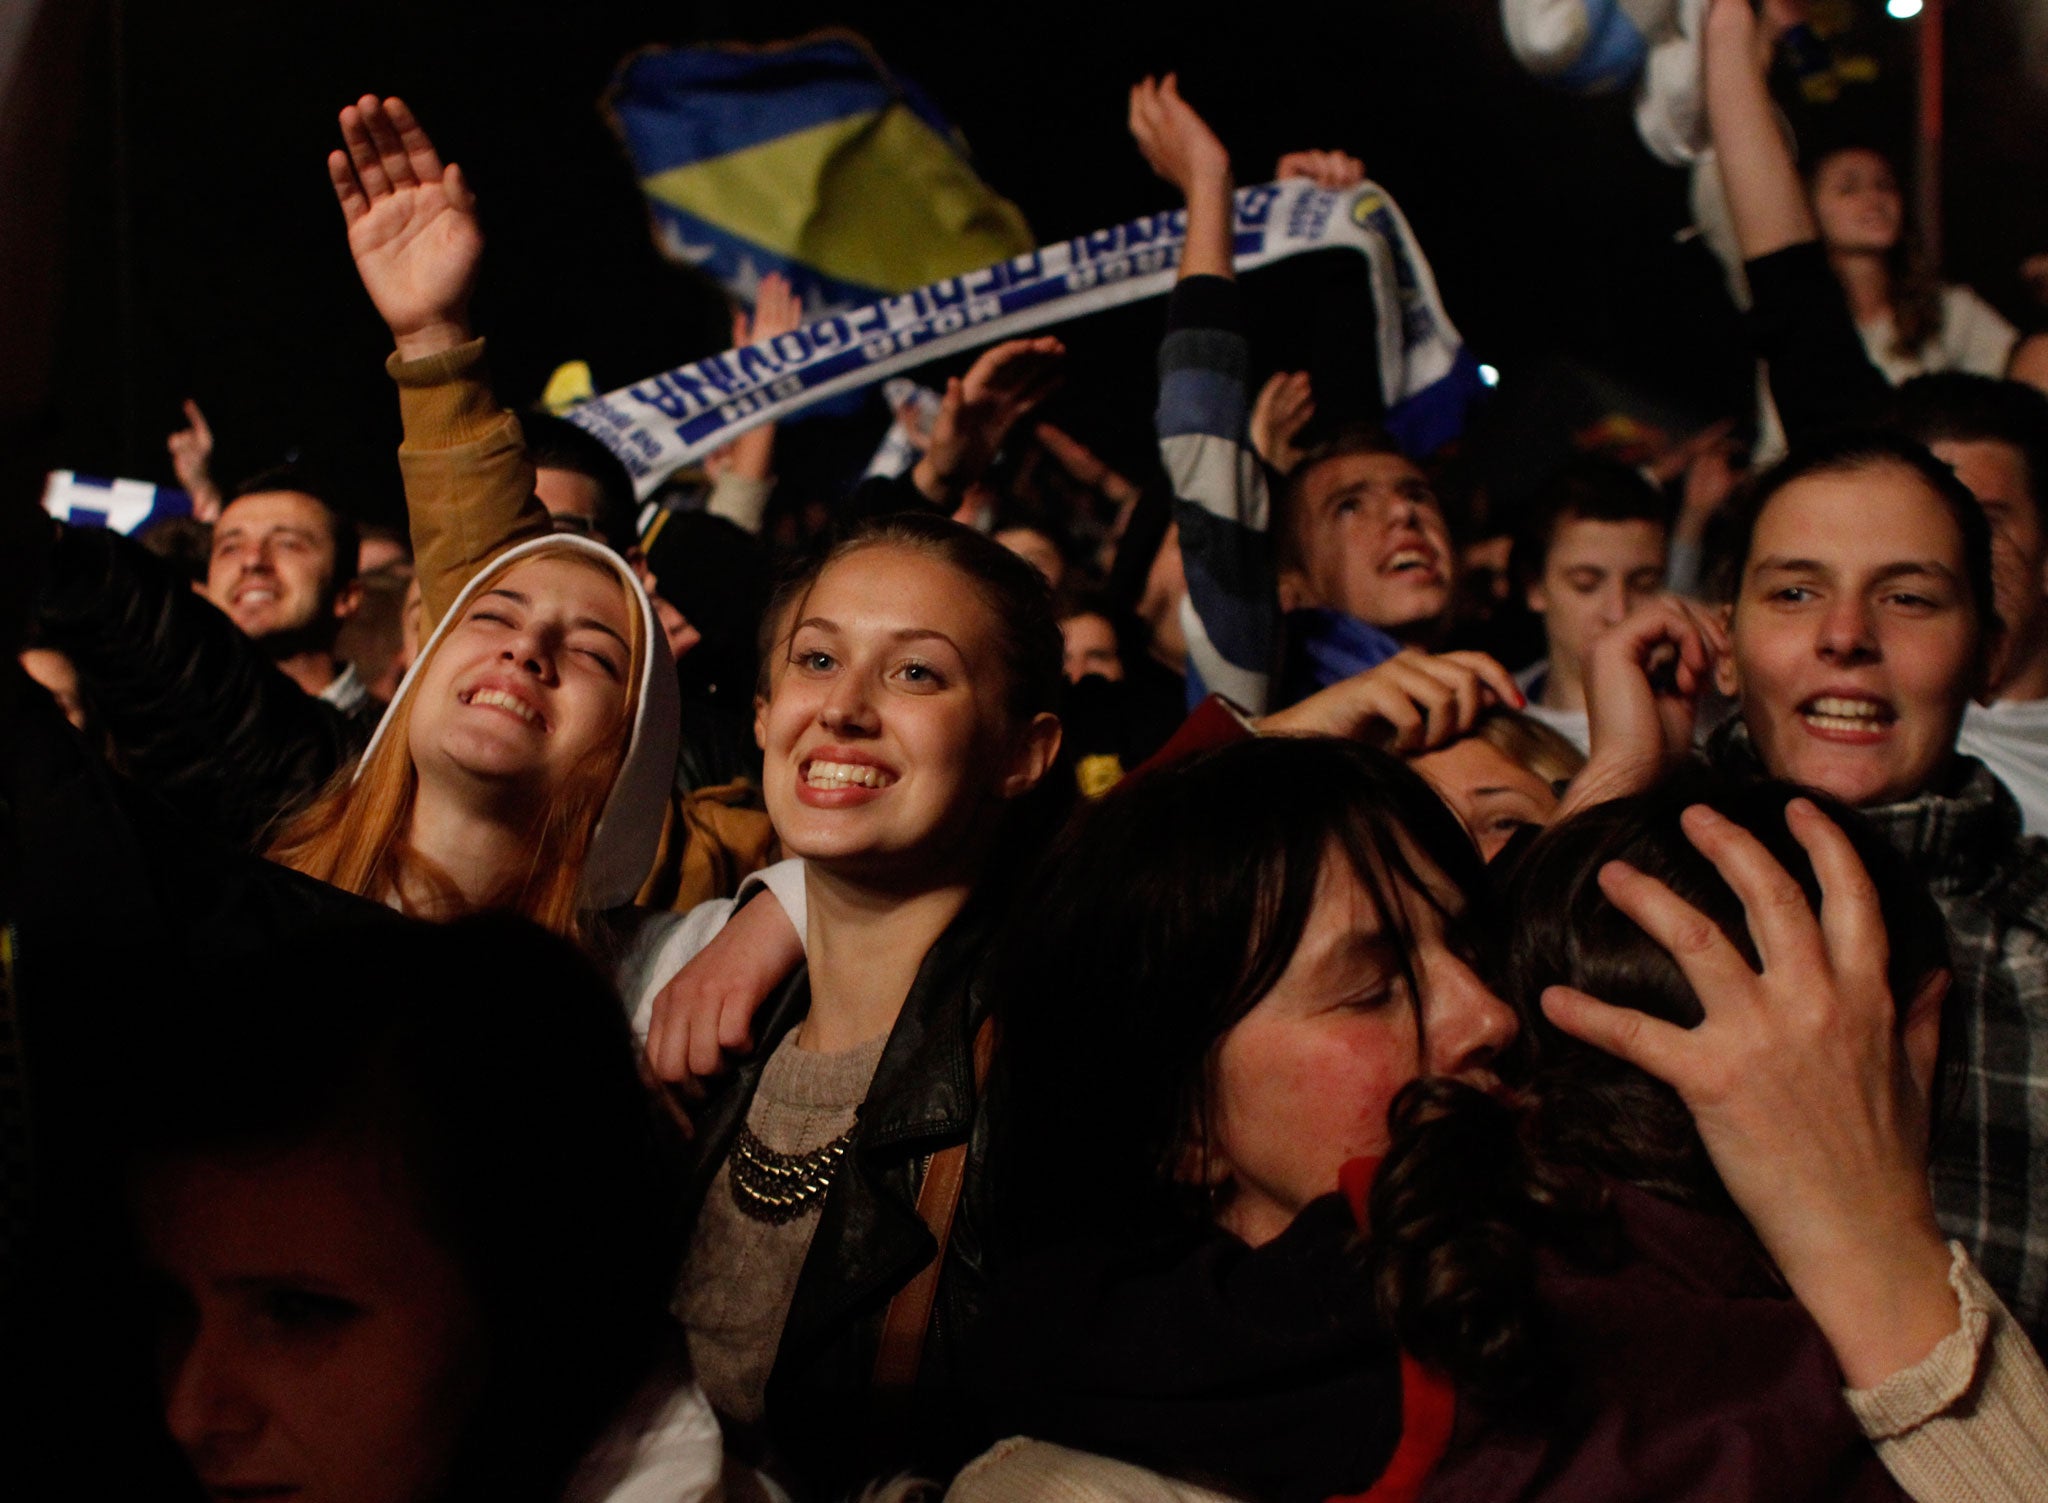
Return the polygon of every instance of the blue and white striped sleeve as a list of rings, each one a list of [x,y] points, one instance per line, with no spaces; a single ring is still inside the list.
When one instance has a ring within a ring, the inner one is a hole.
[[[1188,692],[1191,706],[1209,692],[1221,693],[1256,715],[1270,710],[1282,644],[1276,563],[1269,529],[1270,503],[1264,468],[1249,441],[1249,352],[1238,285],[1220,276],[1191,276],[1179,281],[1169,304],[1168,330],[1160,351],[1160,394],[1156,420],[1164,468],[1173,486],[1188,592],[1181,611],[1188,644]]]

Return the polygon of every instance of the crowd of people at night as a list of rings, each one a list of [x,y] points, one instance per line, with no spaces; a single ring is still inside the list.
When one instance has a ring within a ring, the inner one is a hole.
[[[407,527],[377,528],[312,465],[219,476],[199,409],[168,450],[195,513],[134,535],[44,516],[8,566],[0,951],[0,1193],[10,1454],[65,1495],[396,1503],[705,1500],[1784,1500],[2010,1503],[2048,1496],[2048,345],[1915,260],[1894,164],[1863,146],[1799,155],[1768,86],[1788,4],[1709,0],[1698,79],[1744,290],[1759,402],[1644,465],[1582,452],[1505,510],[1450,502],[1461,470],[1253,357],[1257,311],[1234,266],[1232,154],[1170,73],[1130,88],[1128,141],[1185,213],[1177,278],[1158,312],[1157,464],[1126,476],[1041,414],[1080,343],[1056,329],[988,344],[899,422],[915,460],[821,502],[777,499],[777,463],[806,429],[759,425],[650,500],[586,428],[494,388],[472,296],[486,252],[474,190],[400,98],[346,105],[327,168],[361,289],[389,332]],[[733,323],[736,346],[797,330],[801,301],[772,274]],[[1366,182],[1357,157],[1307,142],[1271,174],[1343,193]]]

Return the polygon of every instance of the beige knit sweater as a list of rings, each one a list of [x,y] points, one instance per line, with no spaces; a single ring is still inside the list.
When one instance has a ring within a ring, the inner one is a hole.
[[[747,1426],[762,1420],[766,1387],[796,1284],[817,1226],[822,1198],[793,1219],[777,1224],[751,1218],[734,1199],[730,1160],[718,1170],[694,1229],[675,1308],[687,1332],[691,1360],[700,1383],[720,1416]],[[785,1036],[763,1068],[746,1125],[770,1150],[799,1155],[829,1142],[851,1128],[887,1042],[886,1034],[845,1052],[819,1055],[797,1047],[798,1029]]]

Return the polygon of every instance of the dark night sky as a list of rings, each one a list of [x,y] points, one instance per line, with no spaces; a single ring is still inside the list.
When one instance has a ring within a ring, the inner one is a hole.
[[[339,106],[365,90],[402,93],[479,188],[490,247],[476,316],[491,338],[502,395],[525,402],[559,360],[586,357],[609,388],[722,344],[725,313],[715,292],[654,255],[631,177],[595,106],[616,60],[643,43],[786,37],[825,23],[852,25],[934,96],[972,143],[984,177],[1021,206],[1041,239],[1088,230],[1166,203],[1123,133],[1123,91],[1141,73],[1175,66],[1253,181],[1289,146],[1340,145],[1359,153],[1408,210],[1468,343],[1510,376],[1548,354],[1576,353],[1697,409],[1739,399],[1743,376],[1730,315],[1704,252],[1671,241],[1685,221],[1683,175],[1656,165],[1634,140],[1624,100],[1574,100],[1533,84],[1508,59],[1493,0],[1381,0],[1220,8],[1131,3],[1033,10],[975,5],[660,4],[615,0],[537,7],[518,0],[127,0],[94,49],[98,75],[82,98],[57,396],[62,458],[81,469],[169,478],[160,443],[189,391],[215,420],[224,477],[270,461],[292,445],[351,464],[366,514],[396,516],[395,408],[380,367],[386,340],[355,281],[323,166]],[[2048,88],[2023,83],[2021,42],[2000,6],[1969,5],[1952,17],[1949,269],[2017,312],[2012,266],[2025,251],[2048,247],[2048,205],[2036,190],[2048,161]],[[1143,460],[1156,310],[1084,334],[1086,358],[1054,416],[1132,464]],[[1891,75],[1853,115],[1904,128],[1908,28],[1874,23]],[[1324,358],[1275,330],[1261,348],[1268,361]]]

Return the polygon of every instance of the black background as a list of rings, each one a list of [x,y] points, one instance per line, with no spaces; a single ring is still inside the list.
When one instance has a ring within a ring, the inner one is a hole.
[[[1020,205],[1041,240],[1093,229],[1170,202],[1133,151],[1123,127],[1125,89],[1141,73],[1178,68],[1185,89],[1232,147],[1241,181],[1262,180],[1285,148],[1328,144],[1357,152],[1408,211],[1468,344],[1515,382],[1560,353],[1589,361],[1691,412],[1739,407],[1748,377],[1717,271],[1702,249],[1673,241],[1687,221],[1684,178],[1640,148],[1623,98],[1576,99],[1534,83],[1508,57],[1493,0],[1352,0],[1352,4],[661,4],[613,0],[539,6],[508,0],[127,0],[111,7],[88,48],[71,180],[54,432],[60,460],[82,470],[170,479],[161,441],[190,393],[214,420],[224,480],[297,450],[345,465],[365,516],[397,516],[395,405],[380,367],[387,341],[354,279],[323,164],[340,106],[366,90],[403,94],[479,190],[489,247],[477,312],[507,401],[530,401],[556,362],[584,357],[605,389],[719,348],[727,316],[717,290],[653,252],[637,190],[596,103],[616,62],[641,44],[785,38],[830,23],[858,28],[893,67],[918,81],[968,137],[984,178]],[[2020,316],[2016,260],[2048,245],[2043,186],[2048,97],[2019,29],[2022,0],[1956,6],[1950,20],[1947,269]],[[1144,464],[1157,305],[1080,332],[1075,375],[1052,414],[1127,466]],[[1912,27],[1884,21],[1872,0],[1857,0],[1883,75],[1801,129],[1906,143],[1912,101]],[[1323,362],[1348,333],[1308,319],[1261,337],[1263,363]],[[800,475],[803,449],[858,451],[872,434],[843,423],[784,446]]]

